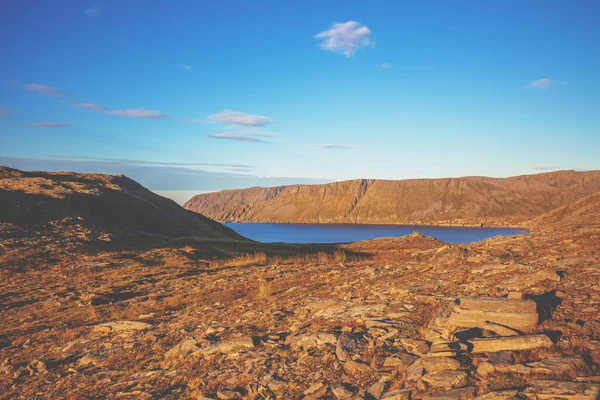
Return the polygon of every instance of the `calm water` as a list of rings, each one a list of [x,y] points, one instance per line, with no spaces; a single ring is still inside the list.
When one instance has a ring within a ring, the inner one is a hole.
[[[245,237],[261,242],[312,243],[336,243],[351,242],[379,238],[404,236],[416,231],[423,235],[433,237],[448,243],[459,243],[464,244],[479,241],[499,235],[507,236],[527,233],[527,231],[519,229],[503,228],[448,227],[434,227],[403,225],[324,224],[292,224],[270,223],[224,223],[229,227]]]

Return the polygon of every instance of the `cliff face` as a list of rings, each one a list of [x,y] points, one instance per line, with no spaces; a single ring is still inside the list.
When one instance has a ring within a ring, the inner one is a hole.
[[[67,172],[26,172],[0,166],[0,223],[9,223],[17,225],[39,225],[67,218],[79,217],[92,226],[107,229],[136,231],[172,237],[193,237],[201,239],[240,240],[244,238],[228,228],[198,213],[186,210],[171,200],[155,194],[134,181],[124,176],[97,174],[86,174]]]
[[[561,171],[549,173],[503,178],[471,177],[444,179],[427,179],[392,181],[363,179],[319,185],[295,185],[266,188],[257,187],[197,195],[188,201],[184,207],[220,221],[312,223],[374,223],[462,225],[508,225],[525,221],[600,190],[600,171],[579,172],[571,171]]]

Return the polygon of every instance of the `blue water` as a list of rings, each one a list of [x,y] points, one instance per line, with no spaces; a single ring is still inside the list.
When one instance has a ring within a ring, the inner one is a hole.
[[[255,241],[264,242],[309,243],[343,243],[387,237],[398,237],[408,235],[416,231],[423,235],[433,237],[448,243],[465,244],[500,235],[509,236],[528,233],[524,230],[508,228],[453,227],[441,227],[398,225],[337,224],[295,224],[273,223],[225,223],[225,225],[233,229],[240,234]]]

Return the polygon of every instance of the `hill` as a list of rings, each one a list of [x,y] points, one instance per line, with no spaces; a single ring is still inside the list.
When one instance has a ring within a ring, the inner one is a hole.
[[[579,172],[573,171],[560,171],[555,172],[506,178],[470,177],[442,179],[382,180],[362,179],[318,185],[295,185],[266,188],[257,187],[197,195],[188,201],[184,207],[220,221],[310,223],[377,223],[455,225],[488,225],[493,226],[510,225],[525,221],[561,206],[568,204],[594,192],[600,191],[600,171]]]
[[[128,230],[172,237],[193,237],[202,239],[239,240],[245,239],[232,230],[198,213],[183,209],[173,201],[155,194],[129,178],[121,175],[88,174],[68,172],[26,172],[0,166],[0,222],[18,225],[39,225],[67,218],[79,217],[94,228]]]
[[[558,208],[535,218],[527,223],[528,226],[535,229],[572,229],[580,227],[600,227],[600,191],[591,195],[582,198],[574,202]]]

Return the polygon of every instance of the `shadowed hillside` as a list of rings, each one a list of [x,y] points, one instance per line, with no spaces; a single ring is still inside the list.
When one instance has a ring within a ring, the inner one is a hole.
[[[257,187],[196,195],[183,206],[221,221],[323,223],[377,223],[477,225],[510,225],[527,220],[600,190],[600,171],[579,172],[571,171],[560,171],[549,173],[504,178],[470,177],[443,179],[419,179],[395,181],[377,180],[353,180],[320,185],[296,185],[267,188]]]
[[[122,229],[174,237],[193,237],[203,239],[232,240],[244,240],[232,230],[200,214],[183,209],[173,201],[157,195],[125,176],[66,172],[26,172],[0,166],[0,222],[6,222],[18,225],[37,225],[67,218],[78,217],[96,228],[111,229]]]

